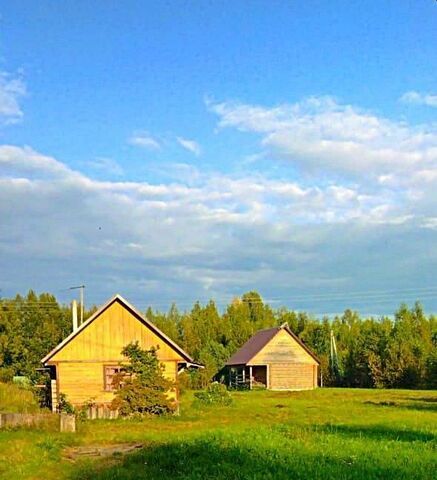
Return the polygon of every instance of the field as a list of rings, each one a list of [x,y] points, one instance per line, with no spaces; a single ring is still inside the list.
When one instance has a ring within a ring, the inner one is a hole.
[[[139,420],[91,421],[79,423],[78,434],[62,434],[55,431],[21,430],[0,432],[0,479],[69,479],[73,480],[140,479],[292,479],[434,479],[437,466],[437,391],[321,389],[308,392],[241,392],[233,394],[234,402],[230,407],[195,407],[191,392],[183,395],[181,416]],[[139,442],[144,447],[135,453],[73,460],[67,457],[72,448],[110,445]]]

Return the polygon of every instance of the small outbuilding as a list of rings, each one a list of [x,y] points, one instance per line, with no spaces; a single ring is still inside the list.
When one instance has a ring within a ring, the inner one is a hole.
[[[264,387],[273,390],[303,390],[316,388],[318,384],[318,374],[320,362],[316,356],[291,330],[286,323],[280,326],[259,331],[246,342],[229,360],[226,364],[229,375],[229,386],[234,387],[246,386],[251,389],[256,386]]]

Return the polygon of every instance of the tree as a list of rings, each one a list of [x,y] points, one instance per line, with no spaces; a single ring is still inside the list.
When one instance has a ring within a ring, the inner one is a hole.
[[[122,354],[128,358],[129,363],[123,365],[123,371],[114,378],[114,385],[117,389],[112,404],[112,409],[118,409],[119,413],[124,416],[139,415],[159,415],[172,412],[175,408],[174,402],[169,399],[168,394],[175,386],[172,382],[165,378],[163,374],[163,368],[160,364],[156,354],[156,349],[152,348],[148,350],[141,349],[137,341],[129,344],[123,348]]]

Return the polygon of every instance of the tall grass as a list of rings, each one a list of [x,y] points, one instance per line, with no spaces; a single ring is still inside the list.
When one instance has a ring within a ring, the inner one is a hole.
[[[0,383],[0,413],[35,413],[40,410],[38,403],[33,393],[29,390],[23,387],[12,384]]]

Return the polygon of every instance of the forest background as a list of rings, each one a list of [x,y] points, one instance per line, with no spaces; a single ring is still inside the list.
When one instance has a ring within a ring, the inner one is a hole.
[[[252,291],[234,299],[221,313],[213,300],[203,305],[197,301],[189,311],[181,312],[174,303],[166,313],[148,308],[144,315],[154,324],[191,354],[195,360],[205,365],[204,369],[192,373],[184,380],[190,388],[201,388],[207,385],[215,375],[221,371],[228,358],[258,330],[280,325],[286,322],[305,344],[315,352],[320,359],[323,385],[330,386],[392,388],[437,388],[437,317],[432,314],[427,316],[419,302],[410,307],[402,303],[392,317],[375,317],[363,318],[356,312],[348,309],[341,315],[319,318],[283,307],[273,308],[263,301],[259,293]],[[31,290],[24,296],[19,295],[11,299],[0,299],[0,381],[11,381],[14,375],[28,376],[33,382],[41,381],[37,368],[41,366],[41,359],[55,346],[70,333],[72,328],[71,309],[59,303],[54,295],[47,293],[37,294]],[[335,339],[338,353],[337,357],[331,356],[331,330]],[[97,308],[93,307],[85,312],[84,319],[88,318]]]

